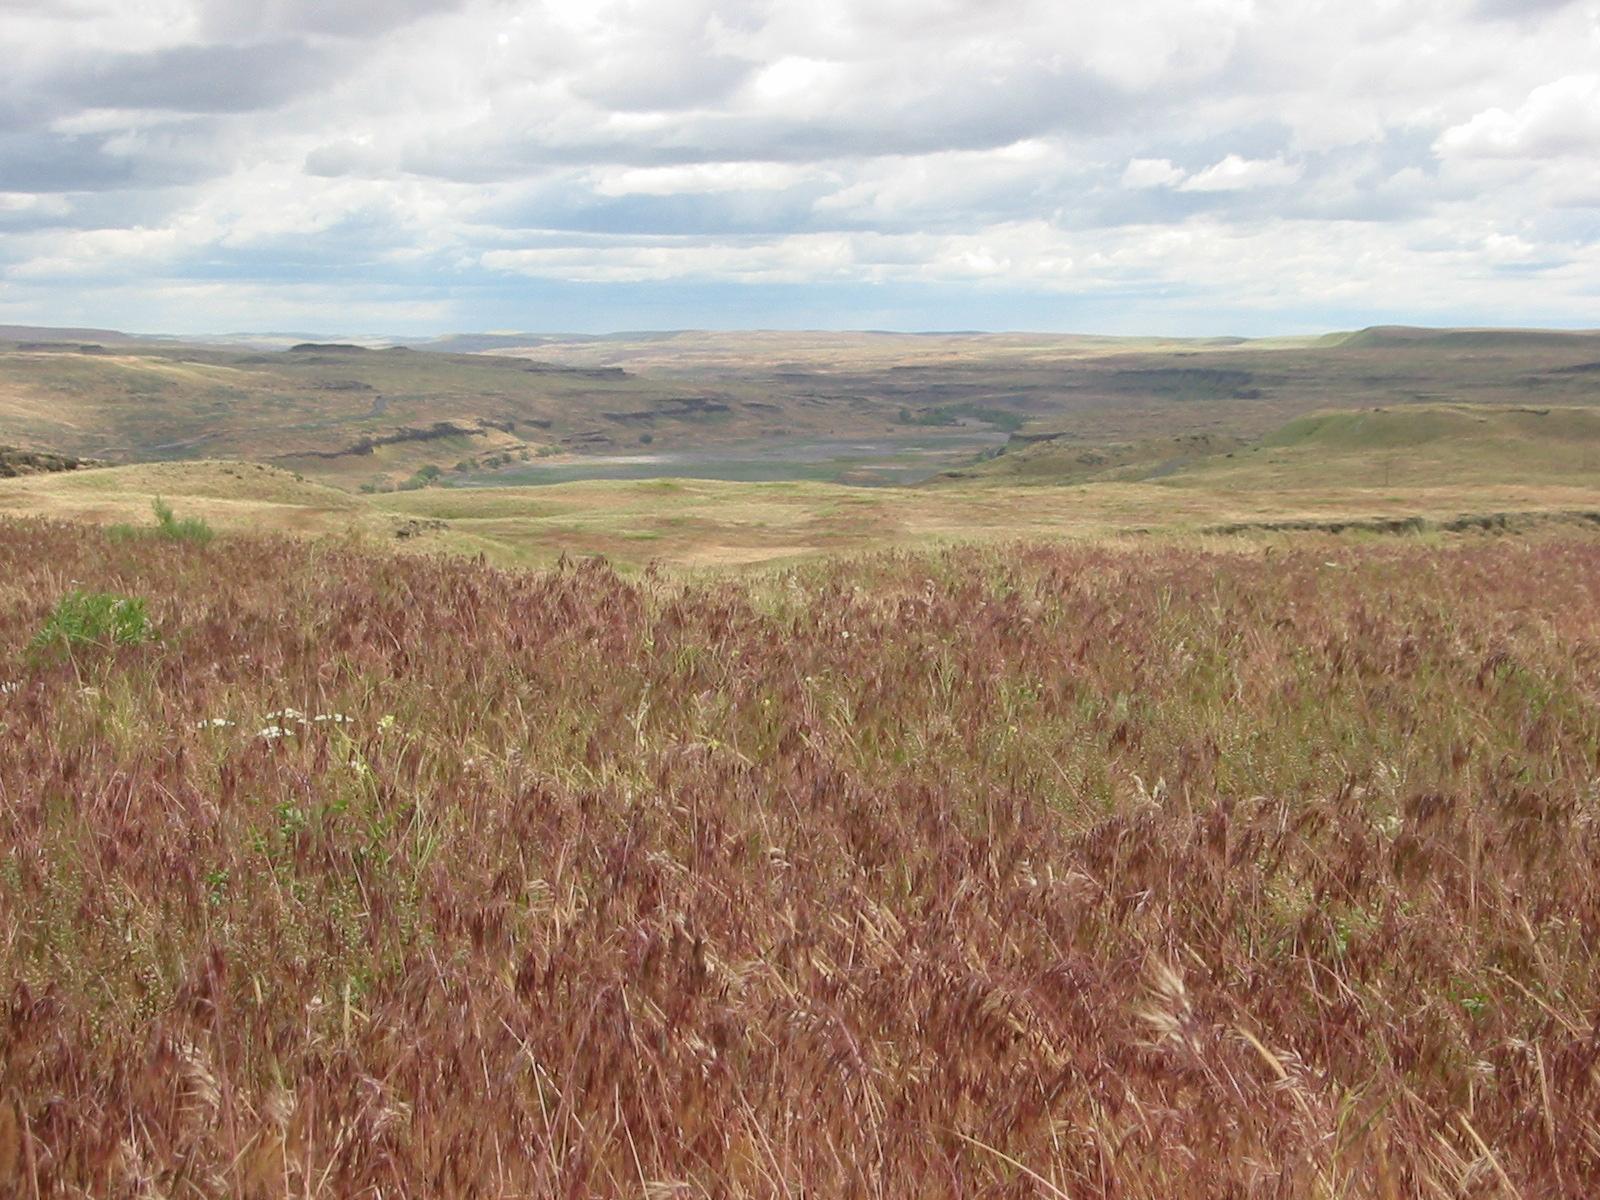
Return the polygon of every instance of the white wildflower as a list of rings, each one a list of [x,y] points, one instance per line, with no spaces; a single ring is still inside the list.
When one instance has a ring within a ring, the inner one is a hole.
[[[279,711],[267,714],[265,719],[270,722],[275,722],[281,724],[286,724],[290,722],[304,723],[304,714],[294,708],[285,708]]]
[[[272,741],[288,736],[292,736],[293,730],[277,725],[268,725],[259,732],[257,736],[262,739]]]
[[[353,722],[353,718],[341,713],[335,712],[327,714],[318,714],[312,717],[313,723],[326,723],[341,724]]]
[[[222,717],[215,717],[199,720],[194,728],[202,730],[213,728],[228,728],[236,726],[236,722]]]
[[[0,694],[13,694],[20,691],[21,686],[20,682],[11,681],[0,683]]]

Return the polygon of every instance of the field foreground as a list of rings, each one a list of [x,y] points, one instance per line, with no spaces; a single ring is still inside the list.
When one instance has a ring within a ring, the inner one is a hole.
[[[309,537],[341,537],[411,553],[480,556],[501,567],[552,566],[559,558],[601,555],[628,576],[655,565],[676,570],[728,572],[869,551],[935,549],[955,543],[1125,538],[1188,542],[1322,530],[1391,534],[1493,528],[1527,531],[1600,525],[1600,489],[1594,481],[1511,475],[1489,483],[1463,474],[1460,463],[1440,464],[1439,474],[1403,487],[1316,485],[1297,487],[1259,476],[1279,466],[1263,462],[1251,485],[1218,487],[1176,476],[1160,481],[1098,481],[1076,486],[1024,486],[977,481],[927,488],[865,488],[816,483],[734,483],[702,480],[600,481],[525,488],[427,489],[381,496],[356,496],[254,463],[199,462],[72,471],[0,481],[0,516],[150,527],[153,503],[161,500],[225,533],[284,533]]]
[[[624,580],[595,563],[532,574],[315,542],[229,537],[205,546],[114,538],[81,526],[12,520],[0,529],[0,1191],[39,1195],[1058,1197],[1592,1195],[1600,1186],[1600,880],[1600,539],[1576,533],[1529,539],[1201,550],[1014,546],[867,557],[740,581]],[[77,587],[146,598],[158,641],[45,655],[27,648],[60,596]]]

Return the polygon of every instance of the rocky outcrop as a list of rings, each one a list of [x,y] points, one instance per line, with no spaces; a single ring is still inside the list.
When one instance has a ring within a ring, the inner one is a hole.
[[[427,426],[403,426],[387,433],[364,436],[347,446],[336,450],[303,450],[275,456],[281,459],[332,459],[372,455],[380,446],[411,442],[423,442],[461,436],[480,436],[492,430],[509,433],[515,428],[512,421],[483,418],[472,422],[440,421]]]
[[[686,419],[713,416],[730,412],[730,406],[720,401],[702,397],[690,397],[663,401],[652,409],[627,411],[603,411],[600,415],[606,419],[618,422],[650,422],[659,419]]]
[[[76,470],[107,465],[102,461],[41,451],[34,451],[12,446],[0,446],[0,478]]]

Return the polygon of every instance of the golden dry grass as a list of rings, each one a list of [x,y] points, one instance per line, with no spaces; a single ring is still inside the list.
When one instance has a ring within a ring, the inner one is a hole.
[[[1503,512],[1528,521],[1600,512],[1600,485],[1477,483],[1423,487],[1207,488],[1201,484],[1113,483],[1051,488],[971,484],[933,488],[855,488],[817,483],[745,484],[690,480],[585,483],[534,488],[430,489],[376,496],[354,495],[277,470],[241,463],[207,462],[102,469],[0,480],[0,512],[106,523],[145,520],[157,495],[174,500],[182,515],[200,516],[226,532],[251,530],[364,537],[414,550],[483,554],[502,564],[548,564],[562,555],[604,555],[628,570],[652,562],[682,566],[770,563],[836,553],[1026,538],[1069,539],[1145,536],[1189,538],[1230,526],[1396,522],[1413,518],[1434,523]],[[404,529],[417,535],[396,543],[395,531]]]

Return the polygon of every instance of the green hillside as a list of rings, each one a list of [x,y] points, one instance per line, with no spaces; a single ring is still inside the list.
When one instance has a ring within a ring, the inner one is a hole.
[[[1591,484],[1600,479],[1600,408],[1469,405],[1412,405],[1326,412],[1296,418],[1253,442],[1222,435],[1193,435],[1096,445],[1076,438],[1019,439],[992,460],[945,477],[945,481],[1048,485],[1137,482],[1234,490],[1286,490],[1457,486],[1467,484]]]
[[[1036,440],[1018,439],[1002,454],[969,468],[948,473],[936,482],[973,481],[1012,484],[1075,484],[1091,482],[1140,481],[1159,478],[1190,466],[1200,460],[1248,446],[1244,439],[1218,434],[1188,434],[1174,437],[1096,444],[1070,437]]]
[[[1467,483],[1592,483],[1600,479],[1600,409],[1552,407],[1424,406],[1326,413],[1293,420],[1249,448],[1195,462],[1171,477],[1171,484],[1259,488],[1388,487],[1456,485]]]

